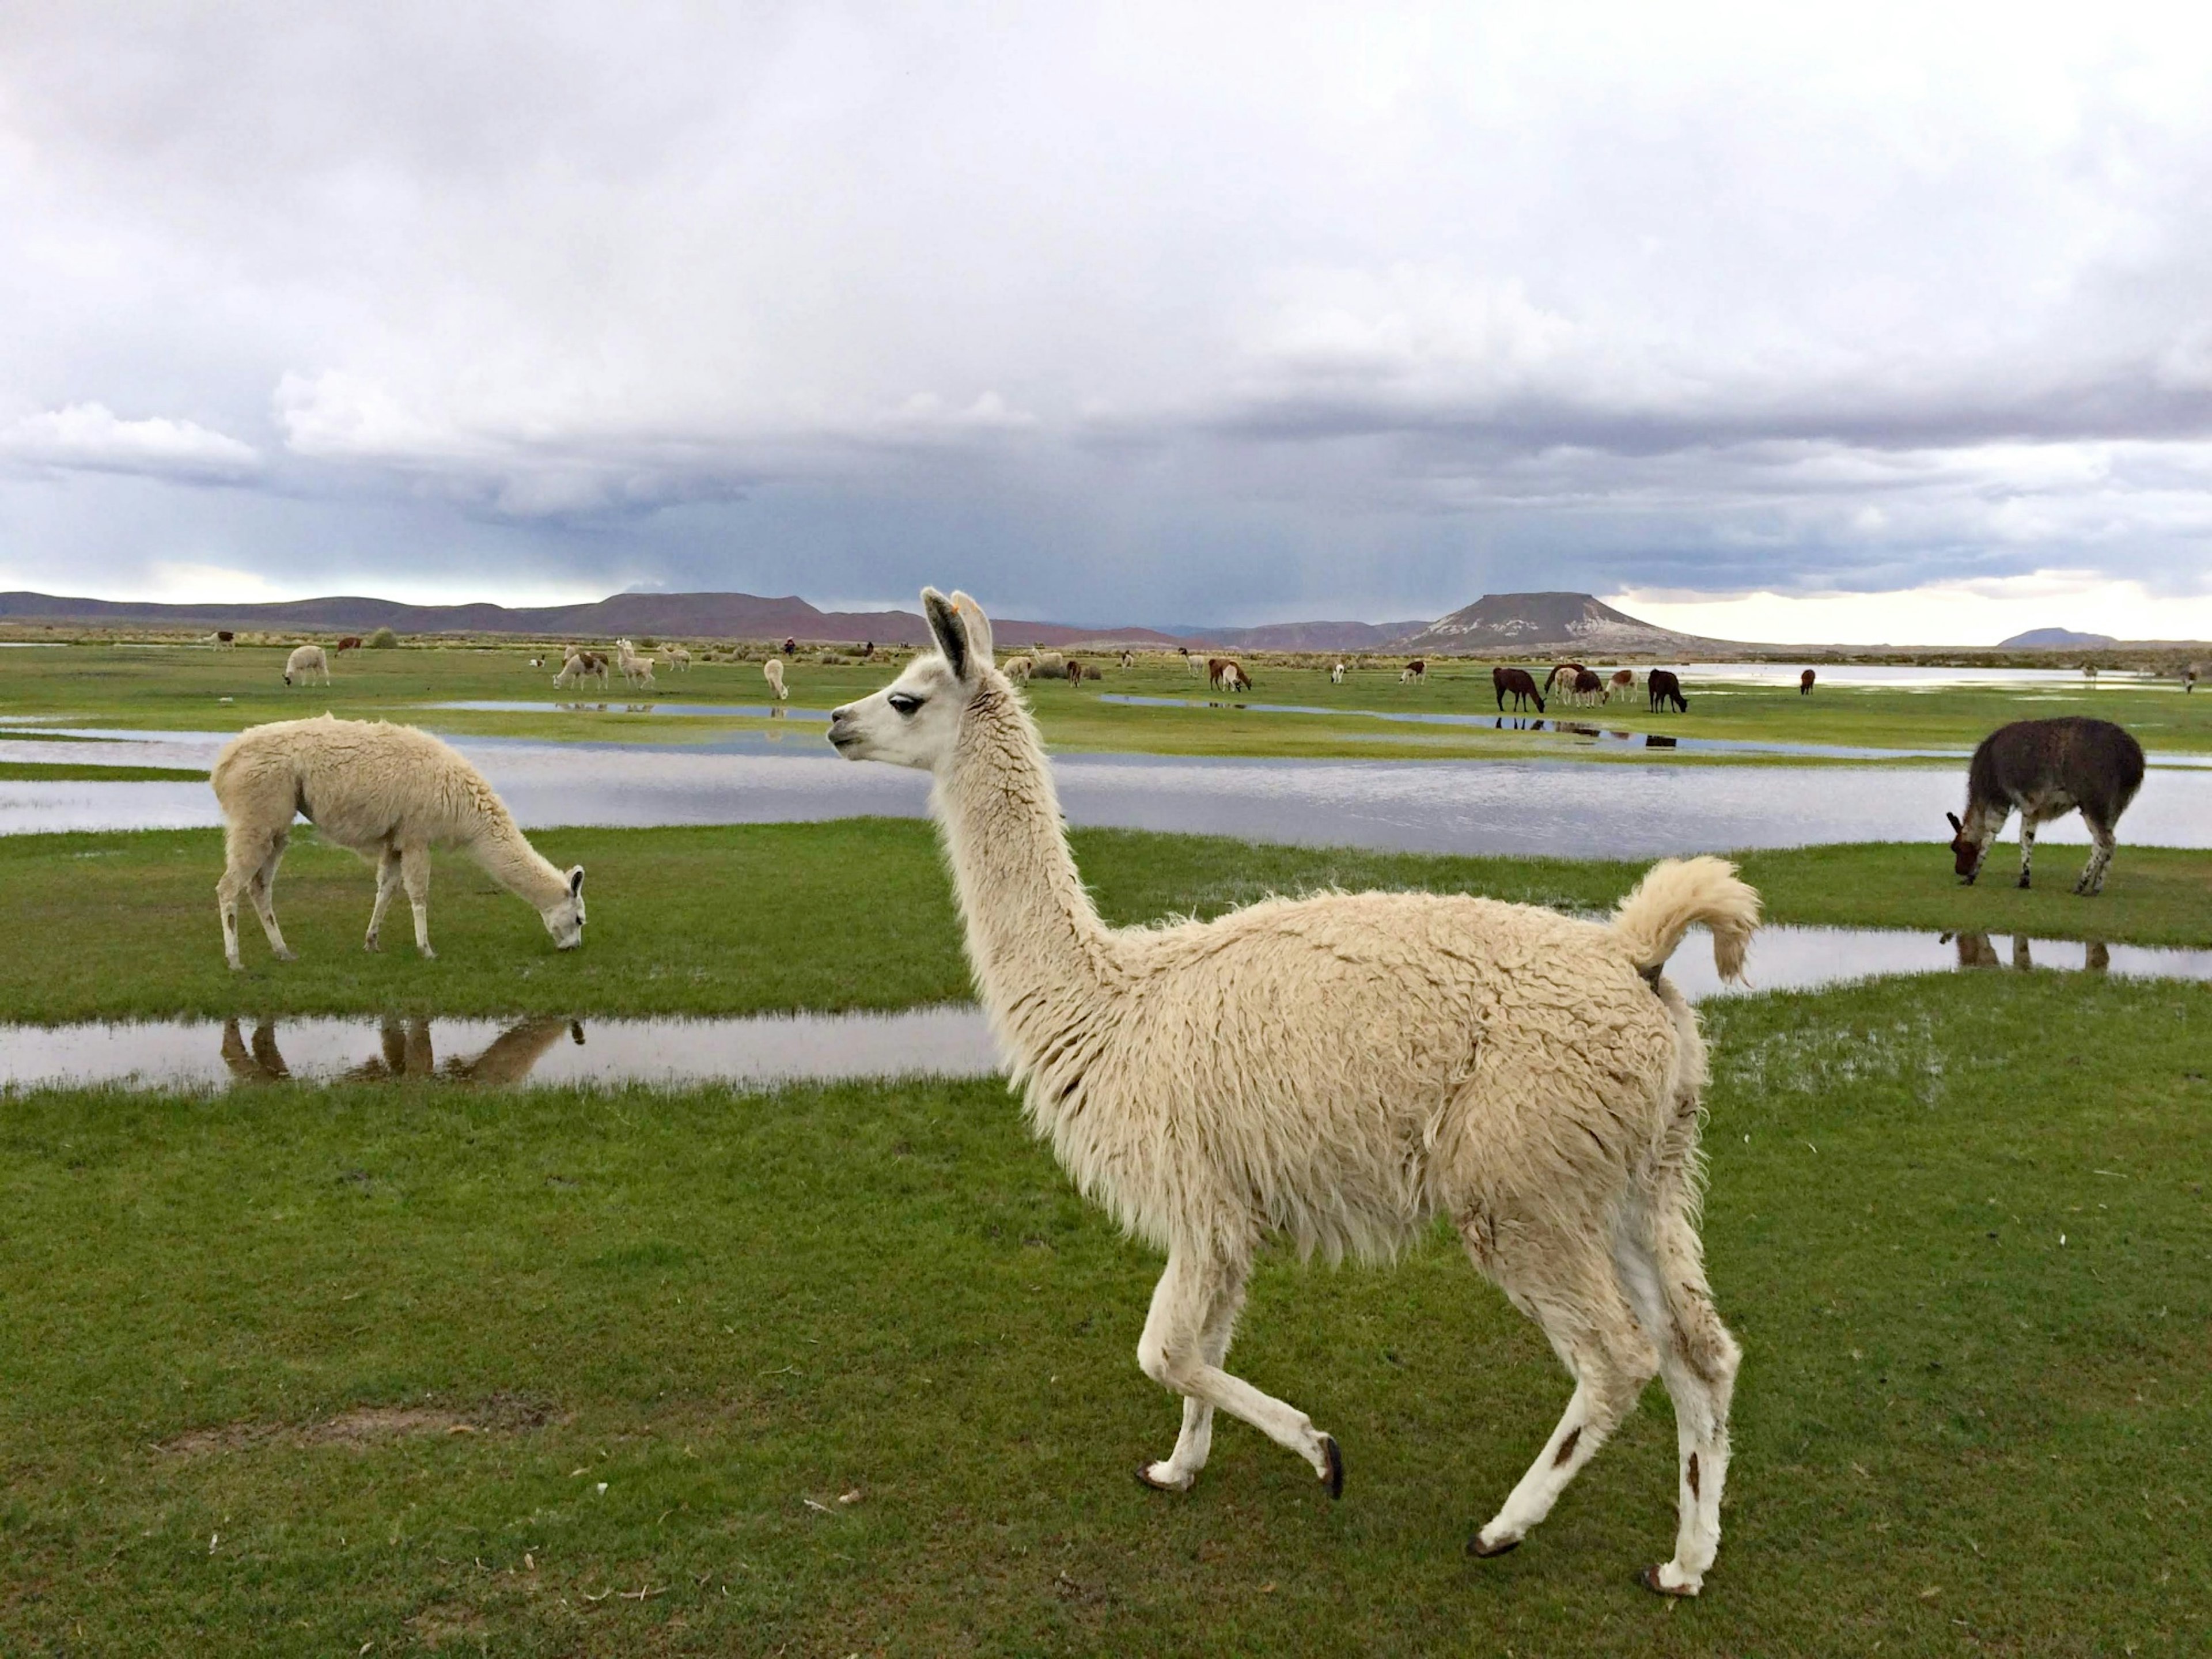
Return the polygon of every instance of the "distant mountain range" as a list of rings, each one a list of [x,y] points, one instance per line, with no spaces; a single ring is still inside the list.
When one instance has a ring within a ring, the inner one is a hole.
[[[167,604],[90,599],[19,592],[0,593],[0,620],[183,628],[365,633],[386,626],[400,634],[485,633],[586,639],[643,635],[772,640],[791,637],[817,642],[919,645],[927,642],[927,627],[920,614],[902,611],[824,611],[794,596],[770,598],[733,592],[625,592],[597,602],[562,606],[509,608],[488,602],[458,605],[416,605],[368,597],[344,596],[264,604]],[[1182,643],[1164,631],[1141,628],[1097,629],[1019,619],[994,619],[996,635],[1008,644],[1127,643],[1159,648]]]
[[[103,600],[19,592],[0,593],[0,622],[306,633],[364,633],[386,626],[400,634],[475,633],[589,639],[643,635],[917,645],[927,642],[926,625],[918,613],[900,611],[824,611],[795,596],[771,598],[734,592],[626,592],[590,604],[516,609],[489,603],[421,606],[369,597],[340,596],[267,604],[175,604]],[[1016,618],[994,618],[994,633],[1002,646],[1233,649],[1503,656],[1553,654],[1684,656],[1728,647],[1644,623],[1580,592],[1492,595],[1432,623],[1304,622],[1246,628],[1167,630],[1139,626],[1096,627]]]
[[[2114,636],[2075,631],[2057,626],[2027,631],[2000,641],[1997,649],[2069,648],[2077,649],[2111,647],[2120,643]]]

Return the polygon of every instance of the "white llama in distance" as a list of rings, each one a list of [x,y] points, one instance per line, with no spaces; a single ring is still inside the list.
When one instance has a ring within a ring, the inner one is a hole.
[[[1660,970],[1691,924],[1709,926],[1723,975],[1737,975],[1759,898],[1718,859],[1659,863],[1607,924],[1471,896],[1376,893],[1269,900],[1212,921],[1115,929],[1100,920],[1068,850],[1051,772],[1029,710],[993,663],[990,623],[970,599],[922,594],[939,653],[918,659],[884,690],[834,711],[829,739],[843,755],[927,769],[976,983],[1031,1122],[1084,1191],[1168,1257],[1137,1353],[1146,1374],[1184,1397],[1182,1429],[1170,1456],[1139,1470],[1149,1486],[1188,1489],[1206,1462],[1216,1407],[1293,1450],[1340,1493],[1341,1449],[1304,1413],[1222,1369],[1260,1243],[1272,1233],[1327,1256],[1389,1257],[1438,1213],[1451,1218],[1474,1264],[1541,1325],[1577,1382],[1545,1449],[1468,1549],[1489,1556],[1515,1547],[1632,1408],[1653,1374],[1663,1376],[1677,1413],[1679,1524],[1674,1558],[1644,1575],[1655,1590],[1695,1595],[1717,1553],[1737,1346],[1713,1310],[1696,1224],[1705,1052],[1694,1014]]]
[[[320,674],[322,685],[329,686],[331,678],[326,654],[320,646],[310,644],[298,647],[289,653],[283,677],[286,686],[308,683],[313,676]]]
[[[389,723],[344,720],[326,715],[248,728],[223,748],[210,776],[226,823],[226,868],[216,889],[227,960],[232,969],[241,969],[237,925],[238,899],[249,893],[273,953],[282,961],[296,959],[283,940],[273,908],[273,883],[297,811],[327,837],[377,866],[377,890],[363,946],[377,951],[381,921],[394,890],[404,884],[412,908],[417,950],[430,958],[427,907],[431,846],[462,847],[492,878],[537,908],[558,949],[580,945],[586,917],[582,866],[562,872],[534,851],[490,785],[457,752],[428,732]]]

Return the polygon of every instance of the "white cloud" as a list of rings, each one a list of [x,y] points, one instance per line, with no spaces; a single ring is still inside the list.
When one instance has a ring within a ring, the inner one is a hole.
[[[83,403],[25,416],[0,428],[0,457],[42,467],[136,474],[191,481],[237,481],[257,471],[261,459],[252,446],[192,422],[163,417],[120,418],[101,403]]]
[[[1711,595],[1629,590],[1607,597],[1607,602],[1647,621],[1710,637],[1780,644],[1859,644],[1984,646],[2033,629],[2057,627],[2127,639],[2212,639],[2212,594],[2154,594],[2139,582],[2113,580],[2097,572],[2051,569],[2011,577],[1929,585],[1881,592],[1749,593]]]
[[[399,0],[372,15],[270,6],[35,9],[9,21],[0,62],[1,385],[45,415],[1,430],[0,526],[72,574],[137,510],[130,479],[24,483],[28,465],[243,482],[194,544],[285,572],[381,514],[411,528],[374,550],[384,586],[445,580],[460,540],[511,570],[620,569],[621,579],[878,592],[961,574],[1055,611],[1200,620],[1300,604],[1406,616],[1512,585],[1825,592],[2076,566],[2175,589],[2212,551],[2212,14],[2154,7],[1681,5],[1073,6],[1020,10],[508,4],[458,9]],[[117,419],[108,410],[191,410],[199,422]],[[275,429],[265,455],[224,434]]]

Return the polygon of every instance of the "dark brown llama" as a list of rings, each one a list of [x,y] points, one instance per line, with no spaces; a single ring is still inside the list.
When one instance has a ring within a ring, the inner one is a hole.
[[[2099,894],[2115,847],[2115,824],[2141,787],[2145,769],[2143,750],[2130,733],[2107,721],[2076,717],[2010,723],[1982,741],[1970,763],[1966,817],[1947,814],[1955,833],[1951,844],[1956,874],[1969,885],[1974,881],[1990,843],[2016,809],[2021,816],[2021,864],[2018,886],[2029,888],[2036,826],[2079,810],[2094,842],[2090,857],[2073,890],[2078,895]]]
[[[1686,713],[1686,699],[1682,693],[1679,677],[1671,671],[1653,668],[1647,676],[1647,708],[1653,711],[1662,710],[1670,702],[1677,712]]]
[[[1494,667],[1493,672],[1493,684],[1499,710],[1503,710],[1507,696],[1513,697],[1516,710],[1524,708],[1528,701],[1533,700],[1538,713],[1545,710],[1545,701],[1534,680],[1527,671],[1516,667]]]

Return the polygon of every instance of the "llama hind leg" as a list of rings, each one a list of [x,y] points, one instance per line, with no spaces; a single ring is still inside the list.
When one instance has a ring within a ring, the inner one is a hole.
[[[1536,1319],[1576,1381],[1576,1389],[1544,1448],[1495,1515],[1468,1542],[1468,1553],[1480,1557],[1499,1555],[1515,1547],[1550,1511],[1563,1492],[1636,1404],[1642,1388],[1657,1370],[1657,1363],[1609,1264],[1594,1247],[1554,1233],[1547,1249],[1533,1250],[1525,1243],[1503,1261],[1495,1248],[1472,1252],[1521,1309]]]
[[[1644,1237],[1632,1224],[1616,1243],[1616,1260],[1643,1325],[1658,1345],[1661,1371],[1675,1413],[1678,1443],[1678,1529],[1674,1558],[1643,1573],[1645,1585],[1665,1595],[1696,1595],[1717,1554],[1720,1535],[1720,1510],[1730,1457],[1729,1421],[1741,1351],[1716,1312],[1705,1273],[1701,1243],[1690,1219],[1687,1202],[1677,1187]]]
[[[225,874],[218,886],[219,904],[222,916],[228,958],[232,968],[240,967],[236,930],[237,901],[241,892],[251,899],[273,954],[281,962],[297,959],[284,940],[273,908],[273,882],[289,840],[289,832],[281,830],[260,837],[258,847],[243,838],[230,847]]]
[[[1341,1494],[1343,1471],[1341,1455],[1334,1438],[1316,1429],[1305,1413],[1229,1373],[1206,1358],[1206,1330],[1218,1298],[1240,1269],[1209,1255],[1174,1249],[1155,1293],[1138,1352],[1139,1364],[1148,1376],[1190,1401],[1224,1411],[1256,1428],[1308,1462],[1336,1497]]]
[[[1214,1407],[1194,1396],[1185,1396],[1182,1430],[1170,1459],[1139,1467],[1139,1481],[1162,1490],[1188,1491],[1208,1460]],[[1200,1352],[1204,1364],[1219,1369],[1225,1358],[1246,1291],[1246,1276],[1241,1269],[1231,1268],[1229,1279],[1215,1287],[1200,1332]]]
[[[428,846],[403,848],[400,856],[402,880],[412,908],[416,941],[420,955],[427,959],[436,956],[429,942],[428,926],[428,899],[430,872]]]
[[[2116,847],[2116,836],[2112,827],[2091,819],[2085,812],[2084,820],[2089,830],[2093,844],[2093,851],[2074,889],[2077,895],[2095,896],[2100,893],[2106,871]]]
[[[379,951],[380,926],[392,896],[400,885],[402,861],[397,847],[387,846],[381,854],[378,867],[377,887],[371,915],[364,942],[364,949],[372,951]]]

